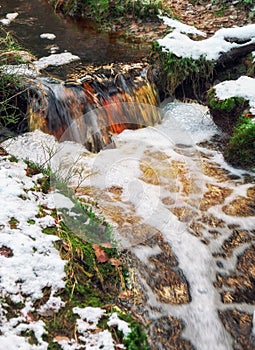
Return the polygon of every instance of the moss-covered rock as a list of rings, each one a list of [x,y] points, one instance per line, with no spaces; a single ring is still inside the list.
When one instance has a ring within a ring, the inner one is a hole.
[[[245,110],[247,109],[249,105],[248,101],[242,98],[238,97],[233,97],[222,100],[216,97],[215,89],[210,89],[208,93],[208,105],[211,114],[216,125],[218,125],[222,130],[226,132],[231,133],[239,117],[244,114]]]
[[[255,170],[255,120],[250,118],[244,117],[240,117],[234,129],[233,133],[227,146],[226,147],[224,154],[225,159],[230,163],[235,166],[245,168],[249,168]]]
[[[153,46],[151,57],[151,61],[157,73],[158,87],[159,85],[163,98],[170,95],[179,98],[187,97],[190,98],[196,98],[201,100],[202,96],[207,89],[206,87],[211,83],[213,75],[214,66],[214,62],[206,60],[206,58],[202,56],[198,59],[194,59],[190,57],[186,58],[178,57],[172,52],[165,52],[158,42],[155,42]]]

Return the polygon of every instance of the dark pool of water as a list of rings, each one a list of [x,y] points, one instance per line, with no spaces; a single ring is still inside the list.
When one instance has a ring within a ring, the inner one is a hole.
[[[132,43],[115,35],[104,33],[98,33],[94,25],[87,21],[82,23],[67,19],[60,15],[55,13],[51,6],[44,0],[0,0],[0,19],[5,17],[6,13],[18,12],[19,16],[9,25],[4,27],[9,31],[14,31],[25,48],[29,50],[38,57],[46,56],[50,54],[50,47],[54,45],[59,46],[58,54],[66,50],[79,56],[84,64],[103,64],[111,62],[126,62],[139,60],[148,54],[149,46],[142,43]],[[56,39],[52,40],[39,38],[41,33],[52,33],[56,35]]]

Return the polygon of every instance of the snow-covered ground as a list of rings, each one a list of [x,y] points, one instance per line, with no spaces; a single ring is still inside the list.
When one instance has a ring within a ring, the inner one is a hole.
[[[49,226],[54,226],[55,222],[50,211],[56,206],[51,194],[44,194],[36,189],[37,185],[37,179],[43,175],[41,174],[30,177],[26,174],[26,164],[22,161],[15,162],[9,155],[1,155],[0,160],[0,201],[1,205],[0,218],[0,349],[17,350],[47,350],[49,344],[43,339],[43,335],[47,333],[44,322],[39,317],[48,313],[57,313],[60,308],[64,308],[65,304],[60,297],[55,296],[56,292],[65,286],[65,267],[66,261],[62,260],[54,244],[59,238],[53,235],[43,234],[42,229]],[[115,343],[108,328],[100,332],[94,332],[101,317],[107,312],[103,309],[90,307],[84,308],[76,308],[72,311],[77,315],[77,333],[79,340],[79,345],[75,339],[69,339],[60,335],[55,338],[64,350],[87,349],[95,349],[115,350]],[[109,328],[116,325],[125,336],[131,331],[128,324],[118,318],[117,313],[107,315]],[[46,286],[52,291],[46,303],[39,302],[43,296],[43,290]],[[38,216],[39,206],[44,206],[48,214],[42,217]],[[30,344],[28,338],[32,332],[38,344]],[[33,316],[36,312],[40,319],[35,320]]]
[[[243,27],[222,28],[215,33],[212,37],[202,40],[192,40],[187,34],[205,35],[204,33],[195,29],[194,27],[185,25],[179,22],[163,17],[164,23],[173,28],[172,32],[168,34],[163,38],[158,40],[159,45],[163,47],[163,51],[171,52],[178,57],[198,59],[202,56],[208,60],[217,60],[223,52],[225,53],[234,48],[239,48],[247,44],[247,40],[251,44],[255,43],[255,24],[247,25]],[[229,38],[235,39],[230,41]]]

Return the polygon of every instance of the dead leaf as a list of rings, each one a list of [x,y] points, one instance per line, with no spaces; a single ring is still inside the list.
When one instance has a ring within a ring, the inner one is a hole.
[[[3,247],[0,247],[0,255],[1,255],[7,258],[12,256],[13,254],[12,250],[9,248],[5,246],[1,246]]]
[[[55,336],[53,340],[53,342],[59,342],[64,340],[68,342],[71,340],[68,338],[69,337],[58,335],[60,336]]]
[[[4,156],[8,155],[8,152],[2,147],[0,147],[0,156]]]
[[[36,321],[35,320],[35,319],[32,313],[30,312],[28,312],[26,316],[26,322],[29,323]]]
[[[108,242],[104,242],[106,243],[102,243],[101,245],[103,248],[107,248],[111,249],[112,248],[112,244]]]
[[[124,299],[130,299],[131,295],[132,297],[132,292],[128,290],[122,292],[120,292],[118,296],[119,298]]]
[[[92,244],[92,247],[94,250],[96,258],[98,263],[103,263],[108,261],[108,257],[105,251],[101,249],[99,245],[94,244],[93,246]]]
[[[113,258],[109,259],[109,260],[113,266],[114,266],[118,267],[122,265],[121,261],[119,259],[115,258]]]

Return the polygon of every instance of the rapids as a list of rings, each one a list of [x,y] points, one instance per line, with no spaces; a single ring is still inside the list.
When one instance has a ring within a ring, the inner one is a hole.
[[[149,328],[152,349],[191,349],[202,350],[255,349],[253,320],[254,308],[254,265],[255,261],[254,174],[231,167],[225,163],[213,140],[214,135],[221,135],[212,122],[206,108],[197,104],[186,104],[176,101],[164,104],[162,123],[156,126],[135,130],[125,130],[115,137],[115,148],[102,150],[96,155],[74,142],[57,143],[52,136],[36,131],[5,142],[5,146],[9,152],[20,157],[51,164],[54,169],[63,174],[69,173],[70,184],[81,200],[96,207],[99,215],[103,215],[113,225],[116,243],[120,249],[130,255],[134,269],[132,280],[134,292],[128,299],[136,313]],[[76,220],[70,208],[70,202],[67,198],[66,207],[72,219]],[[123,296],[124,303],[127,297]]]

